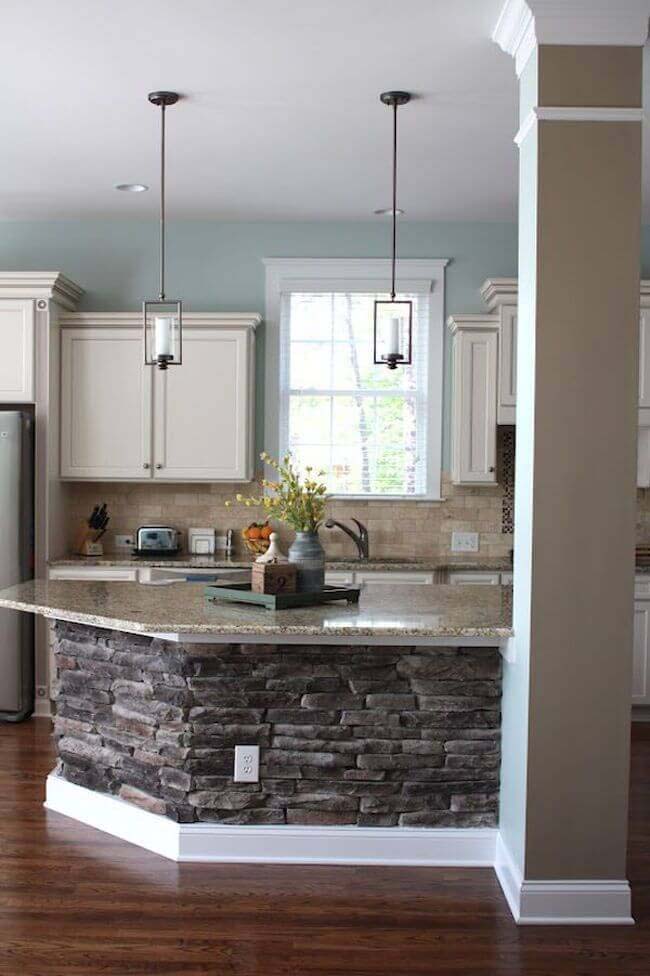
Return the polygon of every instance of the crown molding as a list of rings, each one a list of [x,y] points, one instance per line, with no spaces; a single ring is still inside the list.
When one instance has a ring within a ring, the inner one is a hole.
[[[60,272],[40,271],[42,272],[0,272],[0,297],[7,298],[31,298],[52,300],[67,310],[74,311],[84,293],[81,287]]]
[[[518,297],[518,279],[509,277],[501,277],[499,278],[490,278],[485,281],[481,287],[480,294],[489,310],[493,310],[499,306],[505,304],[516,305]]]
[[[64,327],[127,328],[137,328],[142,326],[142,311],[131,311],[127,312],[74,312],[61,316],[59,320],[60,325]],[[182,323],[184,328],[246,328],[254,331],[262,321],[262,316],[258,313],[202,313],[182,312]]]
[[[474,331],[486,330],[486,331],[498,329],[499,325],[499,319],[497,315],[491,314],[471,313],[473,314],[458,314],[450,315],[447,320],[447,325],[452,335],[467,329]]]
[[[618,0],[617,4],[609,0],[505,0],[491,38],[505,51],[515,58],[517,75],[520,75],[535,47],[542,44],[569,45],[643,46],[648,36],[648,21],[650,17],[650,0]]]

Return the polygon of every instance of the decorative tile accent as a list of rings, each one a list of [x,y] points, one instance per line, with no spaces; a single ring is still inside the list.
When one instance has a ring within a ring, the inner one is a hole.
[[[515,479],[515,455],[516,429],[514,425],[497,427],[498,479],[503,491],[501,506],[501,533],[512,535],[514,531],[514,501]]]

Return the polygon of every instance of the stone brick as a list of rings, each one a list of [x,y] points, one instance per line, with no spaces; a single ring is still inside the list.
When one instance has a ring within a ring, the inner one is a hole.
[[[69,736],[63,736],[58,742],[58,751],[61,756],[76,756],[97,764],[107,766],[121,766],[125,758],[121,754],[110,748],[103,746],[100,739],[94,744]]]
[[[374,814],[360,813],[357,819],[357,825],[363,827],[392,827],[397,825],[398,821],[398,814]]]
[[[412,754],[380,755],[373,755],[361,754],[357,760],[357,765],[362,769],[406,770],[423,768],[423,766],[430,767],[442,766],[442,756],[435,755],[424,757]]]
[[[418,698],[418,704],[420,709],[426,711],[430,710],[446,712],[469,711],[473,711],[479,709],[494,709],[498,704],[492,698],[486,697],[458,696],[428,696],[420,695]]]
[[[452,811],[492,811],[497,809],[498,801],[498,795],[495,791],[491,793],[452,794],[450,807]]]
[[[200,809],[239,810],[263,807],[266,799],[265,794],[234,790],[230,791],[202,791],[190,793],[187,798],[190,805]]]
[[[379,797],[372,796],[361,798],[360,810],[366,813],[394,813],[411,812],[421,810],[448,811],[450,807],[450,793],[431,793],[418,797],[406,797],[402,795]]]
[[[270,749],[265,751],[264,760],[267,764],[272,764],[277,766],[296,765],[314,766],[325,768],[347,767],[354,764],[354,759],[345,755],[334,753]]]
[[[272,723],[290,724],[303,725],[301,724],[326,725],[333,725],[339,722],[339,713],[331,710],[307,710],[299,708],[290,709],[274,708],[269,708],[266,716],[266,720]]]
[[[419,695],[466,696],[493,697],[501,697],[501,686],[499,682],[492,680],[470,680],[461,679],[453,680],[421,679],[413,678],[410,683],[412,691]]]
[[[340,676],[336,676],[318,677],[311,676],[293,677],[273,678],[266,680],[266,686],[269,690],[278,691],[293,691],[301,693],[326,692],[332,692],[337,690],[348,691]]]
[[[330,825],[334,826],[356,824],[357,816],[355,812],[334,812],[321,810],[287,809],[286,814],[286,820],[287,824],[298,825],[321,825],[325,826]]]
[[[492,740],[465,740],[459,739],[446,741],[444,746],[445,752],[455,754],[487,754],[491,755],[498,754],[499,750],[497,741]]]
[[[386,774],[384,770],[350,769],[343,771],[344,780],[349,781],[355,781],[366,782],[382,780],[384,779]]]
[[[273,724],[273,731],[275,735],[294,737],[302,739],[349,740],[352,736],[352,728],[335,725],[307,725]]]
[[[364,710],[344,711],[341,718],[341,724],[345,725],[360,726],[390,726],[399,724],[399,715],[391,713],[385,710],[375,709],[368,709]]]
[[[441,742],[429,740],[412,739],[414,740],[402,740],[400,744],[402,751],[406,754],[411,754],[424,756],[439,755],[441,756],[443,752],[443,746]]]
[[[488,755],[469,755],[447,754],[445,764],[447,768],[471,770],[481,769],[486,770],[495,770],[499,768],[500,764],[500,758],[499,754],[492,753]]]
[[[166,805],[165,801],[133,786],[124,783],[119,790],[119,797],[151,813],[160,814],[164,815],[166,812]]]
[[[368,708],[388,709],[392,711],[399,711],[416,707],[416,700],[415,695],[409,694],[397,694],[373,693],[366,696],[366,704]]]
[[[191,708],[189,712],[189,721],[195,725],[218,724],[224,725],[233,724],[261,724],[263,717],[263,709],[204,707],[200,706]]]
[[[185,770],[167,766],[163,766],[159,772],[160,783],[164,786],[169,786],[182,791],[187,792],[192,788],[192,776]]]
[[[279,825],[285,823],[284,810],[263,808],[243,810],[236,813],[211,809],[198,809],[198,819],[202,821],[215,822],[227,825]]]
[[[410,690],[409,682],[405,680],[391,680],[387,678],[376,679],[364,677],[354,677],[350,676],[348,680],[349,686],[353,693],[363,695],[375,693],[408,694]]]
[[[309,810],[320,810],[335,812],[358,811],[360,801],[358,797],[345,795],[325,795],[317,793],[297,793],[287,798],[282,798],[288,809],[302,808]]]
[[[408,812],[400,815],[398,823],[402,826],[445,827],[496,827],[496,813],[468,813],[424,811],[417,812]]]
[[[310,709],[331,709],[339,711],[345,709],[361,709],[364,705],[364,700],[363,696],[359,696],[349,693],[333,692],[335,693],[312,693],[303,695],[300,703],[303,708]]]

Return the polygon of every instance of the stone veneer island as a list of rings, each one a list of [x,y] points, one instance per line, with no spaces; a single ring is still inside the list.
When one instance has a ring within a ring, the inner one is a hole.
[[[52,619],[52,648],[56,664],[54,733],[58,755],[55,777],[94,793],[104,794],[181,824],[354,826],[361,827],[492,827],[496,825],[500,758],[501,647],[512,633],[510,590],[499,587],[368,585],[358,606],[335,605],[277,612],[207,601],[199,584],[184,583],[159,586],[114,582],[32,581],[1,592],[0,606],[38,613]],[[260,746],[260,779],[256,784],[233,781],[234,745]]]

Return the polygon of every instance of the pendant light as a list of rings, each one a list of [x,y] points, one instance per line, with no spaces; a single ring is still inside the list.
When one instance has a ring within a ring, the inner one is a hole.
[[[178,93],[167,91],[157,91],[148,94],[148,101],[161,109],[160,178],[160,283],[158,300],[143,301],[144,354],[146,365],[156,365],[160,370],[165,370],[171,365],[180,365],[182,361],[182,301],[167,299],[165,293],[165,111],[167,107],[175,104],[179,98]]]
[[[392,251],[390,300],[374,300],[374,364],[386,364],[390,370],[396,369],[399,364],[407,365],[412,363],[412,326],[413,306],[410,300],[396,300],[396,248],[397,216],[399,212],[397,206],[397,107],[406,104],[412,99],[410,93],[402,91],[391,91],[380,94],[380,101],[393,109],[392,209]]]

